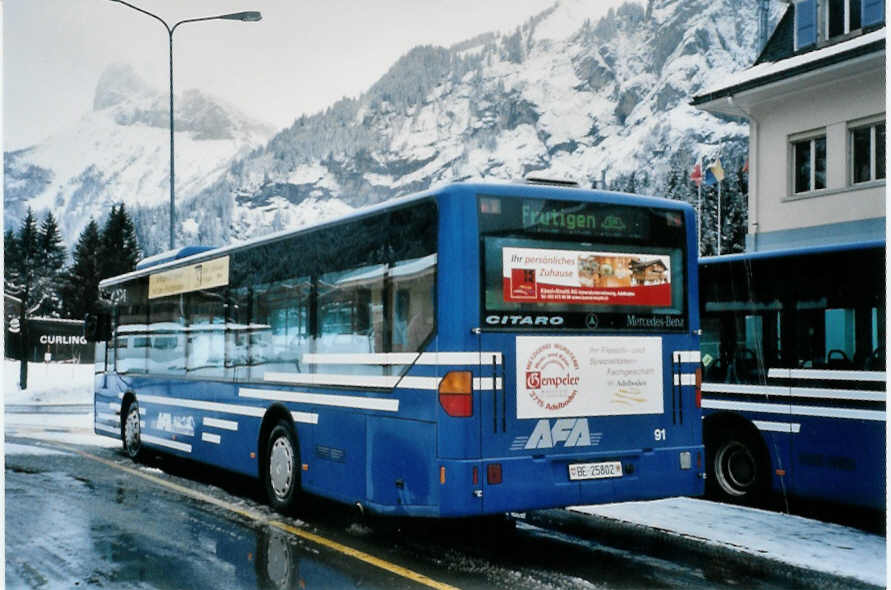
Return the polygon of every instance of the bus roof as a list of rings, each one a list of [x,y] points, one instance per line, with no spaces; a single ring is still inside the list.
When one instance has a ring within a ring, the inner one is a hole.
[[[618,205],[652,206],[665,209],[692,210],[692,206],[682,201],[592,189],[572,188],[539,183],[528,183],[521,181],[464,181],[442,183],[422,192],[392,199],[373,205],[361,208],[347,214],[318,223],[281,231],[217,248],[202,246],[191,246],[154,255],[141,261],[133,272],[101,280],[100,285],[101,289],[155,272],[195,263],[258,245],[273,242],[305,232],[309,232],[334,225],[351,221],[389,209],[402,206],[434,196],[452,193],[483,194],[513,198],[530,198],[559,195],[569,200],[581,200],[595,196]]]
[[[700,258],[700,265],[727,263],[789,257],[795,256],[814,255],[836,252],[852,251],[866,249],[885,248],[885,240],[875,240],[871,241],[851,242],[835,244],[783,249],[706,257]]]

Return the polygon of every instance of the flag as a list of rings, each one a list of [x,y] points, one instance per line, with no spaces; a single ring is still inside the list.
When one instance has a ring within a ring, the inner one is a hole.
[[[725,174],[719,158],[717,159],[707,167],[704,181],[706,185],[713,185],[723,181]]]
[[[694,182],[698,188],[701,184],[703,179],[702,172],[702,164],[701,159],[695,163],[695,165],[693,170],[690,175],[690,180]]]

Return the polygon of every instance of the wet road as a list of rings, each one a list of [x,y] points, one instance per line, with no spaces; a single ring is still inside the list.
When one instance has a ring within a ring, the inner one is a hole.
[[[825,580],[792,577],[760,568],[721,563],[674,548],[619,539],[593,539],[569,526],[541,528],[522,521],[513,527],[493,527],[488,523],[439,523],[384,520],[356,522],[356,515],[344,506],[311,499],[296,516],[288,517],[273,513],[256,498],[254,482],[167,457],[152,459],[145,465],[135,465],[117,449],[72,446],[7,437],[6,476],[6,582],[8,588],[417,588],[428,586],[471,588],[801,588],[824,586]]]

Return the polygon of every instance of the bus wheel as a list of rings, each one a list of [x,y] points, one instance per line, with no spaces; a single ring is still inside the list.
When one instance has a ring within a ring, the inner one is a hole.
[[[121,427],[121,436],[124,449],[132,460],[138,460],[142,451],[140,433],[140,414],[138,405],[135,399],[130,402],[125,411]]]
[[[756,505],[762,501],[767,481],[766,472],[767,466],[762,454],[757,440],[746,431],[733,429],[726,432],[707,443],[708,451],[708,472],[709,495],[717,500],[739,504]]]
[[[272,507],[279,511],[286,511],[294,506],[299,492],[300,481],[298,447],[295,434],[291,425],[284,421],[280,421],[271,431],[267,440],[266,447],[264,477],[267,496]]]

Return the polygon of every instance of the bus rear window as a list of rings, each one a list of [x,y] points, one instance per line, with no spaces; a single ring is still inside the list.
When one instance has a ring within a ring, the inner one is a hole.
[[[682,214],[676,211],[598,203],[480,197],[480,211],[483,287],[482,299],[483,313],[487,327],[508,329],[545,327],[593,330],[677,330],[687,328],[684,256],[685,233]]]

